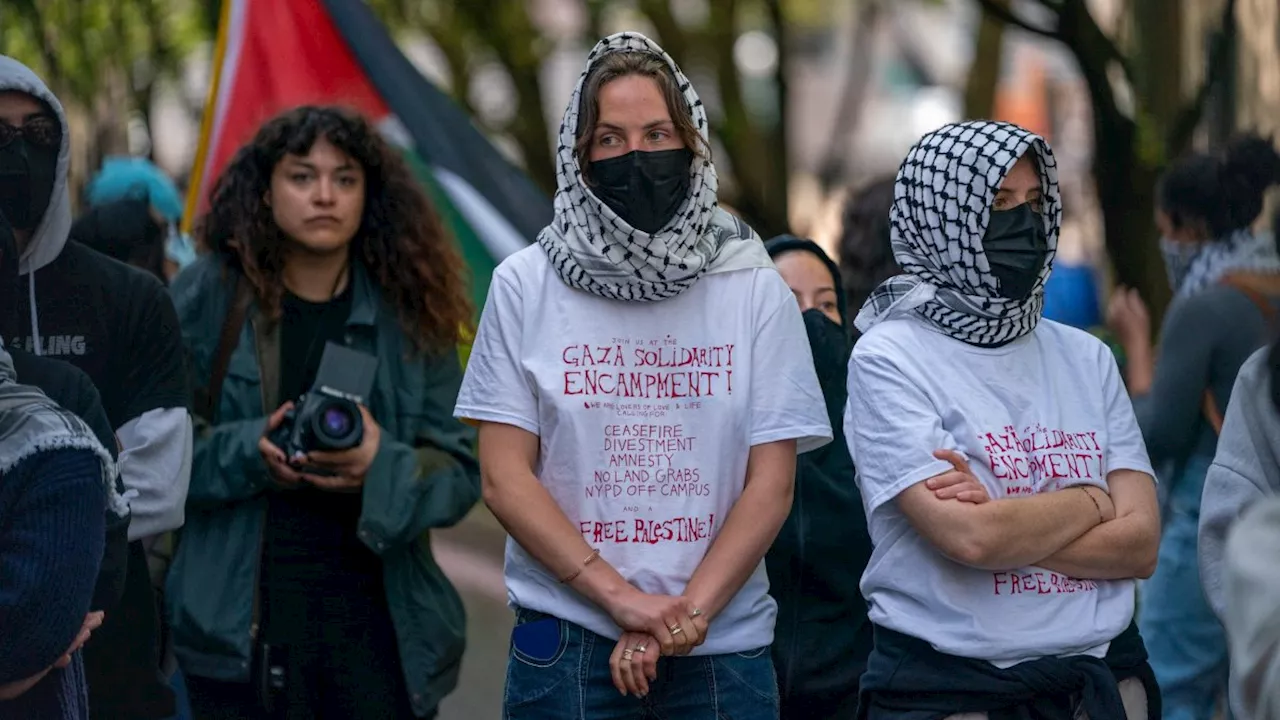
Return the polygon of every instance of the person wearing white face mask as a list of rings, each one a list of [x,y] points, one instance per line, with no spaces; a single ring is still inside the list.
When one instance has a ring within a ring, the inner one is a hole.
[[[1107,316],[1127,355],[1126,379],[1152,463],[1165,472],[1164,529],[1157,572],[1144,587],[1140,623],[1165,700],[1165,717],[1175,720],[1209,717],[1225,692],[1227,676],[1227,645],[1214,611],[1221,613],[1223,604],[1218,581],[1197,569],[1198,526],[1203,526],[1202,497],[1207,511],[1219,494],[1206,489],[1205,477],[1216,450],[1223,417],[1240,367],[1252,352],[1265,343],[1280,317],[1280,262],[1272,238],[1251,232],[1250,226],[1261,213],[1265,190],[1280,181],[1280,157],[1267,139],[1249,136],[1234,141],[1222,155],[1195,154],[1176,162],[1160,181],[1156,221],[1163,236],[1161,244],[1175,296],[1162,325],[1159,352],[1151,347],[1151,328],[1146,308],[1136,291],[1120,288],[1112,298]]]

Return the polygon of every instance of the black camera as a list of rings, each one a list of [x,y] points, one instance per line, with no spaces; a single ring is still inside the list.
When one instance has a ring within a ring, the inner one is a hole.
[[[298,399],[268,439],[290,458],[313,451],[342,451],[357,447],[363,439],[364,427],[359,407],[371,391],[377,368],[378,358],[329,341],[326,346],[312,387]]]

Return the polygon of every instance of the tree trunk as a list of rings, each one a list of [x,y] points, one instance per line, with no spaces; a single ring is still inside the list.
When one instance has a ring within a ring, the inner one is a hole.
[[[1004,23],[983,7],[976,35],[973,60],[968,73],[964,97],[964,115],[970,119],[992,118],[1002,67]],[[1009,0],[992,0],[997,4],[1008,9]]]
[[[825,194],[845,182],[850,168],[856,167],[856,158],[851,157],[849,138],[856,136],[874,70],[874,38],[884,10],[880,0],[862,0],[853,22],[851,44],[851,58],[846,69],[845,84],[837,110],[834,115],[827,145],[828,152],[819,165],[818,178],[822,189]]]
[[[1150,122],[1158,137],[1167,137],[1172,123],[1183,106],[1184,65],[1182,49],[1183,31],[1182,0],[1132,0],[1131,4],[1134,50],[1130,55],[1135,73],[1135,90],[1144,120]]]
[[[554,193],[556,187],[555,162],[542,94],[540,73],[544,57],[538,45],[542,41],[531,21],[525,3],[506,0],[484,2],[468,0],[457,4],[456,11],[465,14],[468,22],[489,45],[511,78],[516,95],[517,111],[507,130],[522,150],[526,172],[538,186],[548,193]]]
[[[1158,328],[1170,295],[1165,267],[1157,244],[1154,223],[1154,187],[1158,174],[1140,151],[1138,125],[1119,110],[1108,76],[1108,69],[1112,62],[1107,39],[1080,0],[1069,0],[1062,11],[1060,30],[1063,41],[1073,53],[1090,92],[1094,141],[1092,168],[1103,222],[1105,244],[1118,283],[1138,289],[1150,308],[1154,328]]]

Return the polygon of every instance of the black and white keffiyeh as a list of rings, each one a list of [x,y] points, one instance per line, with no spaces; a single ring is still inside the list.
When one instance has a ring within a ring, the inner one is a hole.
[[[986,120],[947,125],[923,137],[909,152],[897,175],[890,217],[893,253],[904,274],[885,281],[870,295],[854,322],[857,328],[864,333],[881,320],[915,311],[939,331],[971,345],[998,345],[1032,332],[1042,316],[1045,284],[1050,274],[1060,231],[1062,208],[1056,164],[1051,148],[1041,137],[1016,125]],[[1022,301],[1001,298],[982,246],[995,194],[1012,166],[1029,150],[1034,151],[1042,186],[1041,212],[1046,226],[1049,254],[1031,295]]]
[[[1243,228],[1222,239],[1204,243],[1182,269],[1174,267],[1166,257],[1169,268],[1170,280],[1175,290],[1176,297],[1185,297],[1193,295],[1218,282],[1231,273],[1242,272],[1265,274],[1280,274],[1280,257],[1273,237],[1269,235],[1256,235],[1248,228]]]
[[[702,275],[772,265],[760,239],[749,226],[717,207],[717,174],[709,158],[696,155],[691,166],[690,194],[667,225],[652,235],[633,228],[597,197],[586,183],[574,153],[581,95],[592,66],[607,54],[621,52],[652,53],[669,65],[704,142],[709,137],[706,109],[686,76],[664,50],[641,33],[621,32],[602,39],[588,54],[587,64],[570,99],[559,129],[557,155],[557,186],[554,221],[540,233],[538,241],[558,275],[568,286],[606,298],[627,301],[657,301],[676,296],[693,285]]]
[[[61,449],[75,449],[90,450],[101,460],[109,510],[119,517],[125,517],[129,511],[127,502],[116,487],[117,465],[84,421],[49,398],[39,389],[18,383],[11,356],[0,341],[0,476],[27,458],[39,452]]]

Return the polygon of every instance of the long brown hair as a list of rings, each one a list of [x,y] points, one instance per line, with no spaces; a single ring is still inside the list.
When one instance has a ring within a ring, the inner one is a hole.
[[[711,150],[694,124],[689,105],[679,87],[670,66],[659,56],[648,52],[613,52],[605,55],[593,65],[583,85],[576,131],[575,157],[580,168],[587,168],[594,130],[599,119],[598,99],[601,89],[610,82],[628,76],[640,76],[652,79],[661,91],[676,132],[683,141],[685,146],[700,157],[709,158]]]
[[[361,261],[398,315],[414,348],[439,350],[457,343],[464,328],[472,322],[472,310],[467,291],[464,261],[400,154],[359,114],[335,107],[304,106],[283,113],[265,123],[251,142],[239,149],[213,187],[210,210],[199,225],[205,246],[214,251],[230,269],[241,271],[253,287],[261,307],[271,319],[279,319],[285,251],[284,238],[265,200],[274,170],[286,155],[306,155],[318,140],[325,139],[361,165],[366,177],[366,195],[362,221],[350,247],[351,259]]]

